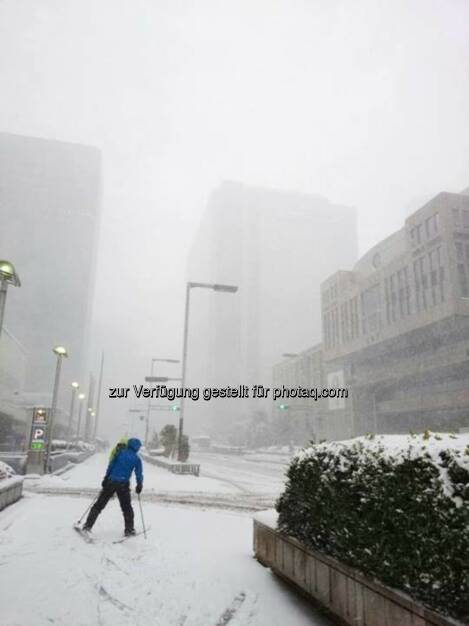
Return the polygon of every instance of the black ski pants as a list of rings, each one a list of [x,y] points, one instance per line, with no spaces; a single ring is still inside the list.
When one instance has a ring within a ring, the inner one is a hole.
[[[130,488],[129,483],[121,483],[108,481],[102,489],[96,501],[92,507],[85,523],[86,527],[91,528],[95,522],[98,516],[116,492],[119,502],[124,518],[126,531],[134,528],[134,514],[131,502]]]

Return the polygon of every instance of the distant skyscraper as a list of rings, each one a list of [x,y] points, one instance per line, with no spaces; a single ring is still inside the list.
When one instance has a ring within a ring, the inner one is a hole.
[[[65,389],[74,377],[84,383],[88,334],[94,287],[101,181],[100,152],[95,148],[81,145],[0,133],[0,257],[8,259],[14,263],[22,282],[21,288],[9,290],[5,319],[5,324],[24,348],[26,357],[24,391],[39,396],[51,393],[55,363],[52,347],[57,344],[65,344],[71,357],[64,362],[62,383]]]
[[[231,182],[222,184],[211,196],[189,259],[188,280],[234,284],[239,286],[238,294],[231,295],[195,289],[192,293],[189,359],[189,382],[201,385],[220,386],[244,384],[271,384],[271,367],[286,352],[299,352],[321,340],[320,283],[337,267],[346,262],[355,262],[357,255],[356,215],[353,209],[331,204],[320,196],[262,189]],[[270,410],[271,403],[222,400],[208,403],[188,403],[187,429],[195,435],[207,429],[228,431],[233,423],[263,408]]]

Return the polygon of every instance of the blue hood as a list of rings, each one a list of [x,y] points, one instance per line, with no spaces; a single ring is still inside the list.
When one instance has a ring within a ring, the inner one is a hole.
[[[127,446],[119,450],[111,460],[108,466],[105,477],[112,482],[121,483],[128,483],[133,472],[135,471],[135,475],[138,485],[143,483],[142,461],[137,453],[142,444],[140,440],[136,438],[130,438],[127,443]]]
[[[142,445],[141,441],[137,438],[130,438],[127,443],[128,448],[129,448],[135,451],[135,452],[139,452],[138,451]]]

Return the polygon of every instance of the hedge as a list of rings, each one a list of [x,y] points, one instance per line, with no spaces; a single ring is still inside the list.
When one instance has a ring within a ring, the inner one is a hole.
[[[307,448],[294,457],[288,469],[286,486],[276,505],[279,516],[279,530],[320,551],[332,556],[393,588],[399,589],[433,609],[463,620],[469,619],[469,451],[468,440],[465,436],[441,435],[427,432],[423,435],[366,437],[343,442],[324,443]]]

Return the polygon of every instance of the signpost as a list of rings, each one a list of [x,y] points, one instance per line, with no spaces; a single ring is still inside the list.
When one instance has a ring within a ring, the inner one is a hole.
[[[34,406],[32,416],[32,421],[29,446],[28,447],[27,473],[33,473],[44,474],[44,455],[46,450],[47,438],[47,433],[49,422],[50,413],[49,409]]]

